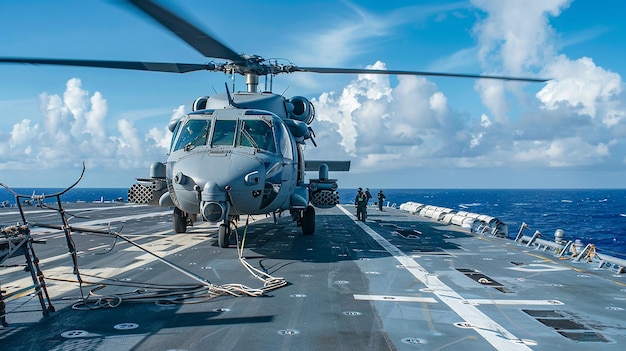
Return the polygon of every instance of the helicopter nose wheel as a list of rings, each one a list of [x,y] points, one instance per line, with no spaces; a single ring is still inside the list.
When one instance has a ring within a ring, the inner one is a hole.
[[[231,227],[229,223],[223,223],[219,225],[218,236],[218,246],[221,248],[228,248],[230,243],[230,241]]]

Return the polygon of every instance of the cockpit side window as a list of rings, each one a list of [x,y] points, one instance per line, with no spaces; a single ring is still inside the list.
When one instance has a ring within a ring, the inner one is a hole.
[[[279,141],[279,146],[283,157],[289,159],[293,159],[294,157],[290,135],[288,131],[286,126],[282,123],[280,123],[280,128],[277,128],[278,135],[277,137]]]
[[[170,143],[170,152],[171,152],[175,151],[174,146],[176,145],[178,133],[182,123],[180,120],[176,125],[174,130],[172,134],[173,134]]]
[[[186,121],[184,125],[177,127],[178,136],[173,148],[172,147],[172,152],[179,150],[183,148],[187,149],[199,146],[206,145],[207,139],[211,124],[211,120],[201,119],[191,119]]]
[[[244,119],[241,124],[240,135],[238,145],[252,147],[272,153],[276,153],[276,145],[272,127],[270,120],[260,119]]]
[[[218,146],[232,146],[234,145],[236,125],[237,121],[235,120],[216,120],[211,144],[213,147]]]

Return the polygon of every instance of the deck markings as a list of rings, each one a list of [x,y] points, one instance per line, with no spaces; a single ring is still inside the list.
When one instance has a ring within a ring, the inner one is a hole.
[[[560,301],[556,300],[523,300],[501,299],[467,299],[465,303],[476,305],[564,305],[564,303]]]
[[[66,253],[46,259],[41,259],[42,269],[48,279],[46,283],[50,297],[54,299],[78,288],[75,276],[73,272],[73,266],[70,265],[70,255]],[[152,263],[158,260],[155,256],[146,253],[139,255],[129,255],[121,256],[115,262],[115,266],[105,267],[91,267],[81,266],[80,270],[81,274],[88,276],[94,276],[90,279],[93,283],[97,283],[103,278],[114,277],[136,269],[146,268],[148,264]],[[166,257],[174,254],[202,243],[196,240],[187,233],[182,233],[156,240],[151,243],[158,247],[164,247],[164,249],[153,249],[150,251],[162,257]],[[32,279],[29,275],[3,283],[3,285],[11,285],[17,288],[22,287],[27,287],[32,285]],[[51,263],[62,259],[66,259],[67,263],[49,267],[44,266],[43,263]],[[158,245],[169,240],[175,241],[179,246],[169,250],[170,245]],[[12,271],[24,269],[22,267],[11,267]],[[128,250],[128,248],[120,250],[120,253]]]
[[[528,272],[550,272],[570,270],[570,269],[566,267],[549,264],[544,264],[535,263],[529,264],[523,266],[513,267],[509,267],[508,269],[519,271]]]
[[[468,323],[474,327],[472,328],[496,349],[501,351],[518,350],[531,351],[529,347],[523,344],[523,340],[517,337],[483,313],[476,306],[467,303],[464,298],[451,288],[446,285],[439,279],[437,275],[430,273],[409,256],[388,241],[378,233],[364,223],[357,221],[355,216],[339,204],[337,207],[356,223],[360,227],[386,250],[416,278],[420,281],[428,288],[444,303]]]
[[[354,299],[357,300],[383,301],[404,302],[410,302],[433,303],[438,303],[434,298],[424,297],[401,296],[391,295],[374,295],[358,294],[354,294]]]

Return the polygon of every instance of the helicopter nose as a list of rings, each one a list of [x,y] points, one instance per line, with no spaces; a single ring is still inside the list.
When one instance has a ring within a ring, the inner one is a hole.
[[[225,212],[226,212],[224,207],[227,203],[213,202],[203,202],[201,208],[202,214],[205,219],[210,222],[217,222],[221,220],[225,217]]]
[[[201,212],[205,219],[210,222],[217,222],[225,218],[228,208],[228,204],[226,191],[228,191],[228,186],[223,189],[220,188],[215,182],[209,181],[204,186],[202,191]]]

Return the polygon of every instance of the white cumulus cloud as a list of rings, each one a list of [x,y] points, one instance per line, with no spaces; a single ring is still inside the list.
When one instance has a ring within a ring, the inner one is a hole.
[[[152,161],[163,159],[169,144],[163,141],[169,136],[167,129],[160,134],[153,132],[142,132],[136,129],[131,122],[121,119],[117,121],[117,130],[108,130],[106,121],[108,117],[108,104],[103,95],[97,91],[92,94],[84,88],[81,79],[73,78],[68,80],[63,94],[53,94],[41,93],[40,100],[41,121],[35,122],[27,118],[13,125],[4,138],[0,138],[0,168],[5,169],[37,170],[46,169],[61,169],[85,161],[91,168],[112,170],[134,168],[147,168]]]
[[[339,92],[326,92],[315,99],[319,119],[332,124],[340,136],[335,144],[356,161],[356,169],[410,168],[423,165],[433,168],[462,167],[466,168],[495,167],[550,167],[557,168],[587,166],[612,167],[616,161],[622,163],[626,145],[621,141],[626,134],[623,81],[619,75],[595,64],[591,57],[571,58],[559,52],[559,35],[549,22],[568,8],[570,0],[526,1],[475,0],[471,2],[483,13],[473,30],[478,49],[467,51],[477,53],[486,73],[519,76],[544,76],[552,79],[533,93],[526,91],[528,84],[493,80],[477,80],[475,87],[486,111],[476,116],[448,106],[447,94],[426,78],[402,75],[396,78],[361,75]],[[340,157],[335,146],[327,155]],[[373,67],[385,70],[385,65],[378,61]],[[516,110],[515,116],[510,114],[514,105]]]

